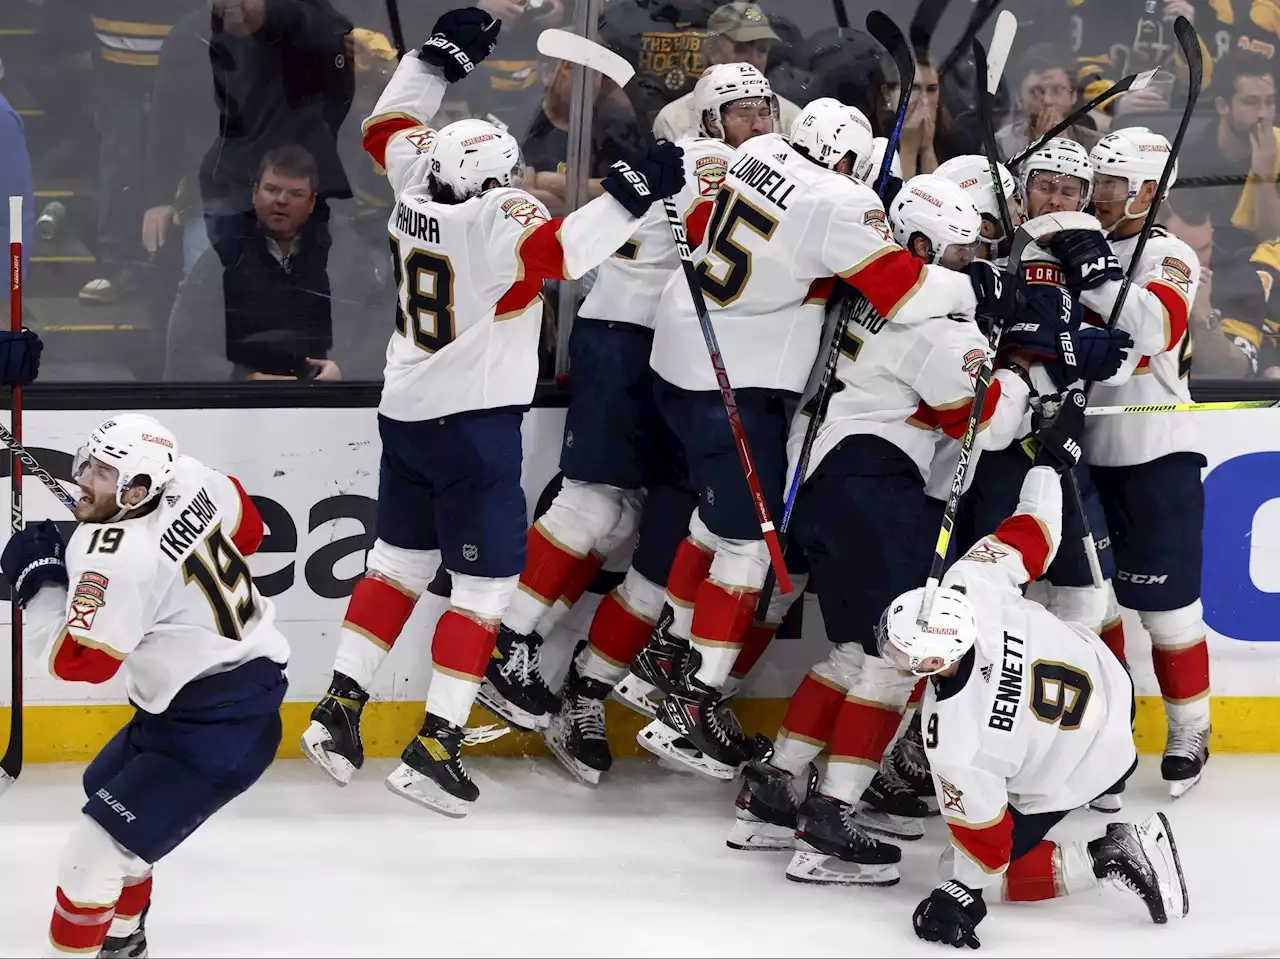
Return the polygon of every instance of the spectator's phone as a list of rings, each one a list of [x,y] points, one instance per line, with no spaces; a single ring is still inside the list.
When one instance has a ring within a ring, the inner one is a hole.
[[[299,363],[295,374],[300,381],[307,381],[315,379],[321,371],[320,367],[309,363],[304,359]]]

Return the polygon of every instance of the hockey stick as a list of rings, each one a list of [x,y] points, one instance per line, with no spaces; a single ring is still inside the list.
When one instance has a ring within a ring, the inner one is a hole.
[[[1255,400],[1253,401],[1230,401],[1195,403],[1111,406],[1103,407],[1087,407],[1085,415],[1091,416],[1134,414],[1194,413],[1270,409],[1280,408],[1280,400]]]
[[[11,592],[11,688],[9,741],[4,755],[0,760],[0,793],[6,791],[19,777],[23,764],[23,640],[21,608],[15,594]],[[9,227],[10,237],[9,284],[10,326],[12,332],[20,332],[22,325],[22,286],[23,242],[22,231],[23,197],[9,197]],[[11,533],[16,534],[23,529],[23,511],[20,456],[11,451],[10,457],[11,493]],[[11,392],[11,417],[15,441],[21,442],[22,387],[14,385]]]
[[[672,198],[665,198],[662,204],[713,368],[722,400],[756,512],[762,535],[770,556],[771,566],[784,593],[791,593],[792,585],[786,571],[782,548],[763,493],[742,422],[739,407],[726,368],[692,257],[683,220]],[[595,42],[563,30],[547,29],[538,36],[537,47],[544,55],[579,64],[601,72],[621,88],[625,87],[635,74],[634,68],[620,56]]]
[[[987,21],[999,6],[1002,0],[980,0],[975,6],[968,22],[959,40],[944,60],[938,71],[939,81],[946,77],[966,51],[970,51],[972,43]]]
[[[386,0],[386,6],[389,24],[393,42],[400,59],[404,57],[406,50],[398,6],[398,0]]]
[[[0,440],[19,460],[28,473],[39,481],[73,514],[77,506],[77,499],[63,487],[58,479],[46,470],[29,450],[19,443],[17,437],[2,425],[0,425]]]
[[[993,35],[990,61],[981,43],[976,38],[971,42],[976,74],[980,80],[977,101],[978,115],[985,150],[987,155],[989,174],[996,197],[1004,236],[1013,237],[1013,225],[999,167],[999,150],[995,137],[994,100],[1017,29],[1017,17],[1009,11],[1003,11],[998,18]],[[998,330],[993,329],[993,342],[998,343]]]
[[[1038,138],[1026,148],[1007,161],[1006,166],[1016,168],[1030,156],[1042,148],[1047,142],[1078,122],[1094,109],[1111,98],[1127,92],[1141,90],[1148,86],[1160,68],[1154,69],[1125,77],[1077,109],[1047,132]]]
[[[868,306],[865,298],[855,291],[848,291],[842,300],[827,351],[819,386],[813,398],[813,412],[807,426],[786,498],[778,535],[783,538],[788,531],[799,489],[807,472],[811,454],[827,412],[836,381],[836,371],[848,325],[855,311]],[[900,92],[894,128],[890,134],[881,167],[873,182],[882,202],[910,101],[915,72],[915,61],[910,44],[893,21],[877,9],[866,15],[867,32],[891,54],[899,74]],[[771,568],[759,595],[755,615],[756,620],[763,621],[768,609],[775,583]]]

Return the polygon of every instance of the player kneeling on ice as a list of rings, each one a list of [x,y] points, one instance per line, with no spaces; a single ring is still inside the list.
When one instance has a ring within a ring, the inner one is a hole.
[[[127,697],[138,710],[86,769],[83,780],[87,801],[61,856],[48,955],[146,956],[144,918],[150,902],[152,867],[219,809],[249,788],[271,763],[281,739],[280,705],[286,692],[287,641],[274,624],[274,605],[257,591],[244,557],[257,550],[265,529],[256,508],[237,481],[179,453],[174,435],[149,416],[125,413],[99,425],[77,456],[73,473],[82,493],[74,515],[80,522],[66,547],[51,520],[14,533],[0,557],[0,565],[25,613],[28,643],[45,650],[52,675],[71,682],[105,683],[123,668]]]
[[[543,205],[518,187],[524,170],[516,139],[490,123],[467,118],[433,131],[425,124],[439,109],[448,83],[462,79],[494,48],[500,24],[476,7],[444,13],[420,51],[404,57],[364,126],[364,148],[386,171],[397,200],[389,225],[398,299],[377,423],[383,444],[375,541],[347,608],[330,688],[303,735],[302,750],[342,786],[364,762],[358,723],[374,674],[442,564],[451,574],[450,608],[438,619],[432,644],[433,674],[424,724],[386,783],[392,791],[449,816],[462,816],[479,795],[459,757],[464,738],[492,734],[463,731],[494,647],[499,626],[525,562],[526,506],[521,484],[523,411],[533,401],[542,315],[542,280],[579,278],[614,252],[634,233],[652,202],[678,193],[683,183],[682,151],[671,144],[637,152],[629,162],[617,162],[601,182],[606,193],[564,218],[550,219]]]
[[[1083,392],[1071,389],[1035,435],[1040,449],[1024,481],[1016,512],[953,565],[938,588],[917,588],[898,597],[885,611],[877,633],[882,656],[905,674],[931,677],[922,706],[925,744],[942,813],[949,827],[951,844],[941,859],[945,881],[917,906],[914,931],[924,940],[979,947],[975,929],[987,912],[984,893],[994,889],[1008,901],[1032,901],[1080,892],[1112,879],[1139,894],[1156,924],[1187,913],[1190,902],[1170,824],[1160,812],[1142,824],[1112,823],[1101,838],[1057,844],[1043,837],[1070,812],[1124,781],[1138,765],[1130,727],[1134,713],[1133,685],[1127,670],[1091,629],[1061,620],[1022,593],[1022,588],[1041,574],[1058,549],[1062,525],[1061,473],[1080,461],[1085,402]]]

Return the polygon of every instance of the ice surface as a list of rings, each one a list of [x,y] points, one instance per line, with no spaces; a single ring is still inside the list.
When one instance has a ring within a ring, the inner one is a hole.
[[[467,819],[453,821],[414,806],[383,789],[391,761],[370,762],[347,789],[339,789],[303,761],[279,761],[256,787],[217,815],[158,867],[149,933],[152,956],[487,956],[491,955],[850,956],[957,956],[960,952],[918,941],[909,927],[912,911],[933,885],[945,827],[932,818],[925,840],[904,844],[903,882],[889,889],[814,888],[784,880],[787,853],[742,853],[724,846],[735,788],[660,769],[648,760],[622,760],[596,791],[576,784],[549,758],[471,760],[482,799]],[[1136,896],[1111,886],[1093,894],[1041,904],[994,905],[979,930],[983,956],[1280,956],[1280,903],[1274,879],[1280,844],[1274,816],[1280,794],[1280,757],[1215,756],[1202,783],[1175,804],[1165,799],[1156,757],[1144,756],[1120,818],[1139,818],[1162,806],[1170,816],[1190,885],[1191,917],[1154,927]],[[46,941],[59,848],[81,802],[78,766],[31,766],[0,802],[0,956],[36,956]],[[1108,817],[1078,810],[1057,831],[1082,838],[1101,834]]]

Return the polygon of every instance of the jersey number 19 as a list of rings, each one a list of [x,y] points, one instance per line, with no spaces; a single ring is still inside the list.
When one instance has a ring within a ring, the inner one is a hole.
[[[184,583],[196,582],[209,603],[218,632],[227,639],[238,642],[241,638],[240,629],[256,615],[252,575],[247,564],[234,544],[226,538],[219,524],[214,526],[202,544],[187,557],[182,566]],[[243,597],[239,594],[243,586]]]

